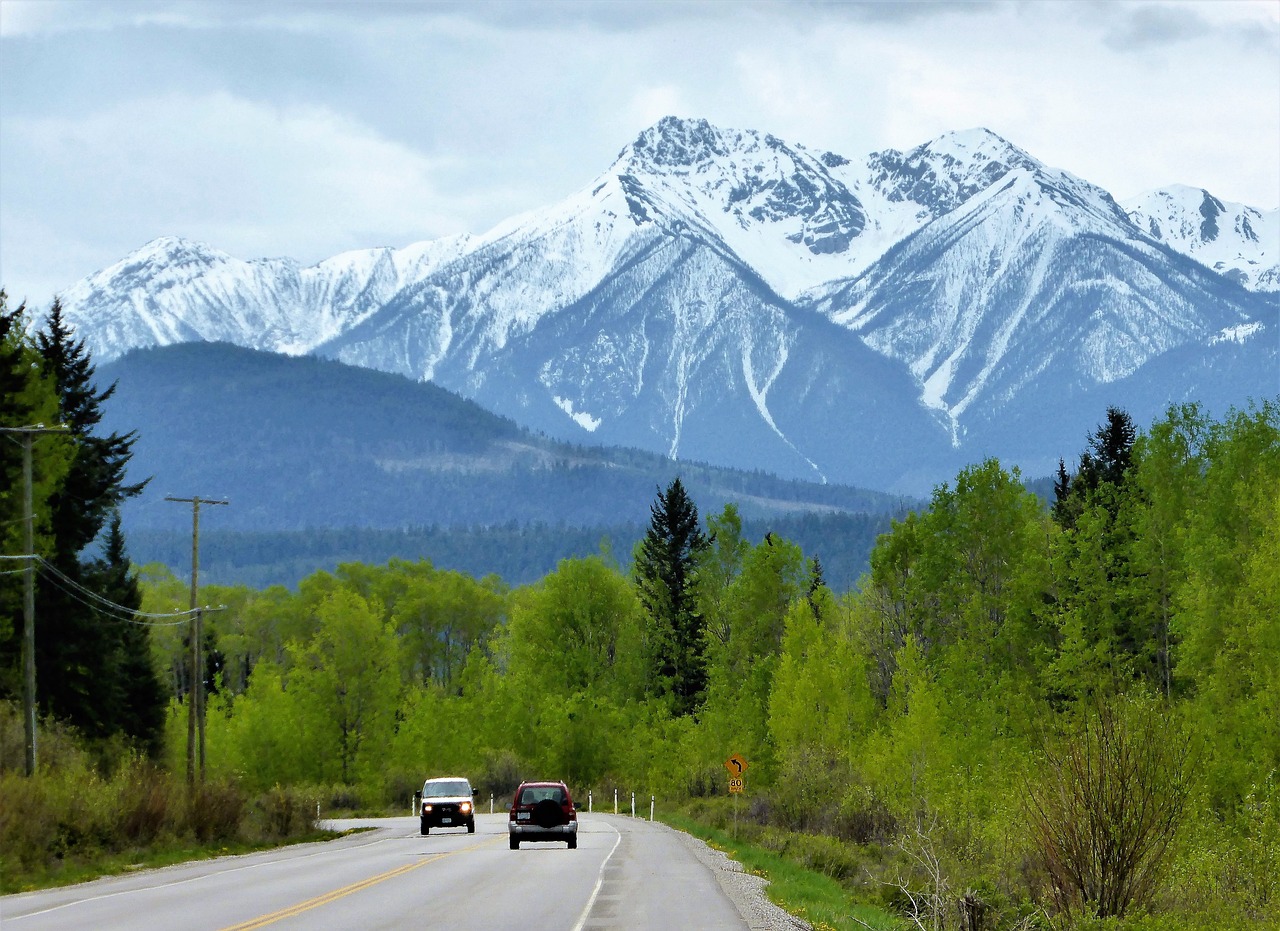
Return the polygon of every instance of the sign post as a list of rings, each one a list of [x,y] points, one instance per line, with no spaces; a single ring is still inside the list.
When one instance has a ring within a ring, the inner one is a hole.
[[[734,836],[736,840],[738,816],[738,798],[744,792],[745,784],[743,776],[748,766],[747,760],[735,752],[724,764],[729,773],[729,791],[734,799]]]

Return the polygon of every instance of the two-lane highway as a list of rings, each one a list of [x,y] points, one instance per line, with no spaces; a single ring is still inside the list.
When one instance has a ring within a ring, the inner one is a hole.
[[[74,887],[0,897],[0,921],[5,931],[61,931],[91,928],[101,931],[249,931],[253,929],[382,929],[443,928],[470,931],[513,929],[604,931],[611,929],[744,929],[748,925],[721,888],[712,870],[698,861],[680,835],[665,826],[623,816],[580,814],[579,845],[571,852],[564,843],[524,844],[519,851],[508,850],[505,815],[477,815],[477,832],[437,831],[421,837],[416,817],[337,822],[339,827],[369,826],[372,830],[332,841],[194,863],[102,879]]]

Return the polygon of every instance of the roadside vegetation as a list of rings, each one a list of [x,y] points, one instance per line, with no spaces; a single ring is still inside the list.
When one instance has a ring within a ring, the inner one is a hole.
[[[22,773],[23,729],[19,708],[9,701],[0,704],[0,894],[72,883],[137,869],[335,836],[316,827],[315,809],[321,798],[331,799],[333,789],[276,788],[250,796],[234,780],[220,779],[189,787],[180,772],[176,774],[122,746],[91,746],[64,727],[47,723],[41,732],[42,768],[34,779]]]
[[[309,831],[312,809],[406,812],[424,776],[459,773],[500,800],[524,777],[563,778],[579,798],[658,797],[660,810],[771,877],[779,900],[821,928],[1177,930],[1275,928],[1280,919],[1280,398],[1210,419],[1194,405],[1175,408],[1143,432],[1114,408],[1060,472],[1049,507],[994,459],[968,467],[880,537],[859,587],[840,596],[826,586],[820,557],[775,532],[748,539],[735,506],[703,516],[678,479],[656,492],[648,530],[633,553],[565,560],[537,583],[516,587],[435,567],[426,557],[312,573],[294,589],[201,588],[203,602],[225,607],[205,615],[202,678],[208,685],[206,790],[224,814],[206,817],[247,842],[273,840],[272,809],[293,806]],[[101,669],[89,692],[152,675],[159,703],[121,687],[116,719],[67,692],[42,727],[40,772],[28,778],[11,735],[0,750],[0,851],[32,877],[154,843],[222,843],[199,832],[204,810],[184,797],[191,648],[188,624],[144,626],[149,662]],[[119,538],[108,550],[117,593],[137,585],[139,619],[182,611],[189,586],[160,567],[132,568]],[[17,575],[0,575],[4,697],[16,698]],[[735,752],[748,761],[742,797],[729,798],[725,760]],[[42,834],[26,822],[37,809],[62,827]],[[9,522],[16,503],[0,486],[0,518]],[[41,668],[41,684],[56,680],[58,666]]]

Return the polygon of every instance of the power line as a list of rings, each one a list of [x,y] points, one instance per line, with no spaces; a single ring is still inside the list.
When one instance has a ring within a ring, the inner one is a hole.
[[[136,618],[164,619],[177,618],[187,619],[196,611],[202,610],[207,611],[220,610],[224,605],[217,608],[210,606],[166,613],[144,612],[112,601],[84,586],[64,573],[48,560],[38,554],[34,556],[16,556],[0,555],[0,559],[19,560],[35,560],[39,569],[53,582],[67,594],[77,593],[97,603],[96,605],[78,598],[81,604],[100,610],[103,608],[120,612],[118,619],[141,624]],[[0,571],[0,575],[22,574],[26,569]],[[142,626],[174,626],[172,625],[144,625]]]
[[[128,607],[114,602],[87,588],[68,576],[47,560],[42,557],[36,557],[42,570],[46,571],[91,599],[106,606],[137,617],[165,619],[178,617],[187,618],[196,610],[208,610],[199,608],[177,612],[163,613],[154,613],[135,610]]]
[[[47,576],[48,581],[58,588],[70,599],[109,619],[123,623],[130,623],[149,628],[159,628],[183,625],[190,623],[186,618],[176,621],[165,622],[151,621],[139,621],[123,615],[113,613],[102,605],[94,603],[82,597],[72,589],[63,585],[60,580],[53,576]]]
[[[149,628],[161,628],[178,626],[189,623],[191,611],[183,611],[164,614],[137,611],[103,598],[62,576],[47,572],[44,577],[71,599],[112,620]],[[224,610],[225,606],[205,606],[196,610],[206,612]],[[142,620],[138,618],[180,618],[175,621]]]

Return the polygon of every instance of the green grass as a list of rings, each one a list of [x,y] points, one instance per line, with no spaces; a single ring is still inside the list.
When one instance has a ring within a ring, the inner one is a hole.
[[[160,868],[186,862],[211,859],[223,856],[245,854],[294,844],[328,840],[354,832],[317,831],[284,841],[252,843],[230,842],[213,845],[200,845],[189,842],[175,842],[115,853],[99,853],[95,856],[65,859],[47,868],[18,872],[6,863],[0,870],[0,893],[4,895],[60,887],[140,870]]]
[[[850,893],[837,880],[799,865],[777,854],[735,838],[728,833],[708,827],[693,819],[678,813],[659,817],[664,823],[697,837],[741,864],[745,870],[768,881],[765,891],[770,900],[788,912],[810,923],[816,931],[899,931],[905,927],[901,920],[878,908],[855,903]]]

